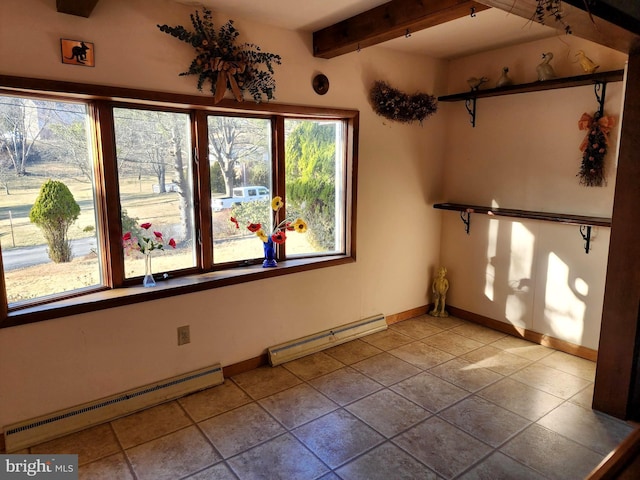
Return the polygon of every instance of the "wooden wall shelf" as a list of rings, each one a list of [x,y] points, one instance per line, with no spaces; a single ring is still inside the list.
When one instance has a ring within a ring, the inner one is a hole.
[[[523,84],[506,86],[483,90],[471,90],[466,92],[438,97],[438,101],[445,102],[451,102],[464,101],[467,110],[470,116],[470,121],[473,128],[476,124],[476,104],[478,98],[517,94],[563,88],[591,85],[595,85],[595,93],[599,106],[599,113],[603,115],[606,87],[607,82],[613,82],[622,81],[624,77],[624,70],[597,73],[539,81]]]
[[[603,72],[548,80],[488,89],[484,90],[469,91],[455,94],[437,97],[439,102],[450,102],[463,101],[473,98],[480,98],[524,93],[554,89],[565,88],[604,83],[622,81],[624,74],[624,70],[617,70],[615,71]]]
[[[470,228],[470,217],[471,213],[485,214],[492,216],[498,216],[545,221],[574,225],[578,225],[585,244],[585,253],[589,253],[591,237],[591,228],[594,226],[611,227],[611,218],[545,212],[500,208],[495,208],[465,204],[449,203],[434,204],[434,208],[438,209],[456,211],[460,212],[460,216],[465,226],[466,233],[469,234]]]

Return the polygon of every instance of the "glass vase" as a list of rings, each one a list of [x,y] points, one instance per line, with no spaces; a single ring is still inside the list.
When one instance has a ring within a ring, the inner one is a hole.
[[[263,245],[264,251],[264,255],[263,268],[277,267],[277,263],[275,259],[275,249],[274,242],[270,236],[267,241]]]
[[[143,280],[143,287],[155,287],[156,283],[154,277],[153,277],[151,261],[151,254],[145,254],[145,274]]]

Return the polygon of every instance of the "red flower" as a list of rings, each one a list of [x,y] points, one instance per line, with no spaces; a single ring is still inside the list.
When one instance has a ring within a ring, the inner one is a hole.
[[[290,231],[294,231],[295,229],[295,227],[291,225],[291,222],[287,222],[285,225],[286,230]]]
[[[275,233],[274,233],[271,237],[274,243],[281,244],[285,243],[286,239],[286,235],[284,231],[280,231]]]
[[[235,224],[237,229],[239,229],[239,224],[238,220],[234,217],[232,217],[231,216],[230,221]]]
[[[156,239],[161,240],[162,240],[162,233],[157,231],[155,231],[153,232],[156,238]]]
[[[152,224],[147,222],[148,223],[144,223],[140,225],[140,227],[146,230],[150,228]]]
[[[132,234],[131,236],[131,232],[128,232],[123,235],[123,241],[127,241],[131,240]]]
[[[261,229],[262,227],[260,223],[250,223],[247,227],[247,229],[253,233],[254,233]]]
[[[175,249],[176,247],[176,243],[174,239],[172,238],[171,238],[168,243],[168,245]]]

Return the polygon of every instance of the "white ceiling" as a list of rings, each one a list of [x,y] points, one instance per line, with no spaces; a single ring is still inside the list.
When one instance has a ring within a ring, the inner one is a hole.
[[[477,13],[475,17],[468,16],[417,32],[410,32],[411,36],[398,38],[381,44],[385,48],[423,54],[436,58],[454,58],[515,44],[527,42],[556,35],[556,30],[505,12],[497,9],[489,9]],[[390,0],[274,0],[263,2],[252,0],[175,0],[180,3],[197,7],[205,5],[212,10],[257,21],[285,29],[313,32],[385,3]]]

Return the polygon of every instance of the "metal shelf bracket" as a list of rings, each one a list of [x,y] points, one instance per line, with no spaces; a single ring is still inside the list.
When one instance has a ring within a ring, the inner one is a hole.
[[[607,82],[599,82],[594,84],[594,91],[599,107],[598,112],[600,117],[602,117],[604,113],[604,105],[606,92],[606,88]]]
[[[472,127],[475,127],[476,117],[476,98],[475,96],[471,98],[467,98],[465,101],[465,107],[467,110],[470,116],[470,120]]]
[[[585,253],[588,254],[590,250],[591,236],[592,225],[581,225],[580,228],[580,233],[582,237],[585,242],[584,249],[585,249]]]
[[[467,235],[469,235],[470,227],[470,218],[471,213],[467,211],[461,211],[460,213],[460,217],[465,226],[465,231]]]

